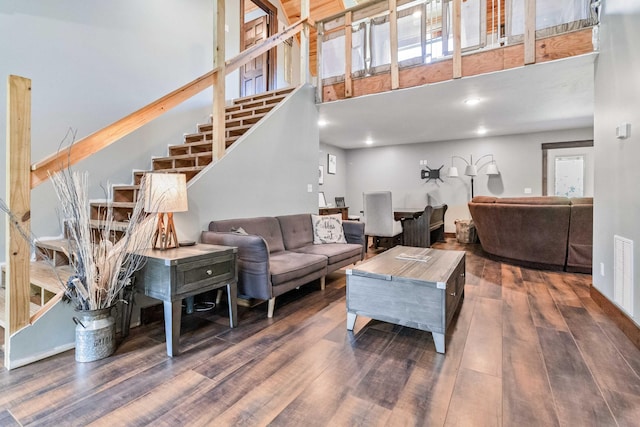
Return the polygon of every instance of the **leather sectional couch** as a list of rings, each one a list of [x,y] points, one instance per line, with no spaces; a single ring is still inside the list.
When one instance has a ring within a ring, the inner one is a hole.
[[[570,271],[591,273],[592,266],[593,198],[571,198],[551,196],[535,197],[503,198],[476,196],[469,203],[469,209],[477,230],[481,245],[485,252],[496,256],[545,268],[561,268]]]
[[[201,235],[202,243],[214,244],[238,247],[238,293],[244,297],[268,300],[268,317],[273,317],[276,296],[320,278],[324,290],[324,281],[327,274],[363,259],[366,251],[364,231],[364,223],[353,221],[342,221],[346,243],[334,243],[314,244],[314,231],[311,214],[298,214],[285,216],[232,219],[209,222],[209,231],[203,231]]]

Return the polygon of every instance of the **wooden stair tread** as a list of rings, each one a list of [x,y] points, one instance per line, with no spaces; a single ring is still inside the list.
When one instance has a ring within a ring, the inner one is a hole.
[[[192,167],[184,167],[180,168],[162,169],[161,172],[174,173],[193,172],[200,171],[206,167],[204,166],[194,166]]]
[[[128,222],[120,221],[110,221],[111,227],[111,231],[115,231],[122,232],[126,230],[129,224]],[[104,229],[107,221],[101,220],[92,219],[90,222],[91,228],[98,229]]]
[[[243,130],[247,130],[251,128],[255,124],[245,124],[247,125],[242,125],[233,127],[229,127],[224,130],[227,132],[232,131]]]
[[[60,277],[60,279],[66,281],[73,273],[72,268],[68,265],[53,267],[47,261],[35,261],[30,263],[30,283],[44,289],[56,294],[64,289],[62,285],[54,273],[54,269]],[[5,272],[7,266],[3,265],[1,270]]]
[[[62,252],[68,255],[69,254],[68,247],[68,240],[64,239],[53,239],[49,240],[40,240],[36,242],[36,246],[45,249],[53,250]]]
[[[140,189],[140,185],[135,185],[131,184],[123,185],[125,184],[121,185],[113,185],[113,190],[136,190]]]
[[[212,152],[210,151],[206,151],[208,152],[199,152],[195,153],[178,155],[174,155],[162,157],[155,157],[151,160],[153,161],[159,161],[187,159],[191,158],[200,157],[204,157],[211,156]]]
[[[135,207],[135,202],[113,202],[103,201],[101,202],[90,202],[91,207],[92,206],[101,207],[108,207],[110,206],[114,208],[131,208]]]
[[[234,104],[243,103],[266,98],[270,98],[288,94],[296,88],[292,86],[292,87],[277,89],[271,91],[265,92],[258,94],[237,98],[233,100]]]

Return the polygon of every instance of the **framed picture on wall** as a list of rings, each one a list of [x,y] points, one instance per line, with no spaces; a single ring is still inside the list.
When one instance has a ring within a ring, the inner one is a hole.
[[[328,154],[328,173],[331,174],[336,174],[337,164],[337,159],[336,155],[330,154]]]
[[[324,166],[320,165],[319,168],[319,185],[322,185],[324,182]]]

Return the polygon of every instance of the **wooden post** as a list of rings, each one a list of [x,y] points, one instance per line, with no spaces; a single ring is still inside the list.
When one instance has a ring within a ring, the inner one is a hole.
[[[212,125],[213,130],[212,139],[212,155],[213,161],[220,159],[224,154],[226,148],[225,139],[225,102],[226,104],[225,84],[225,0],[216,0],[216,34],[214,58],[214,69],[217,68],[217,73],[214,74],[213,108],[212,115]]]
[[[303,84],[309,83],[310,78],[309,65],[309,25],[305,24],[304,28],[300,33],[300,83]],[[301,0],[300,7],[300,19],[303,20],[309,18],[310,8],[310,0]]]
[[[462,77],[461,43],[461,4],[462,0],[453,0],[453,18],[452,22],[453,30],[453,43],[454,47],[453,58],[453,78],[457,79]]]
[[[345,98],[349,98],[353,96],[351,71],[352,69],[352,26],[351,28],[352,20],[352,12],[350,11],[345,13],[345,27],[344,25],[345,34]]]
[[[536,28],[536,0],[525,0],[524,21],[524,65],[536,63],[536,48],[535,44],[536,42],[535,38]]]
[[[30,199],[31,189],[30,185],[31,141],[31,79],[10,75],[8,79],[7,91],[8,97],[7,105],[6,190],[8,205],[16,222],[7,221],[6,245],[7,257],[5,309],[7,325],[5,329],[5,343],[8,347],[10,335],[28,325],[30,316],[30,291],[29,278],[30,256],[30,244],[18,230],[17,225],[30,236]],[[10,352],[5,348],[5,359]]]
[[[322,72],[323,63],[322,50],[322,46],[324,31],[324,23],[320,21],[317,25],[317,42],[316,65],[317,71],[316,98],[316,102],[320,103],[322,102],[323,94],[322,81],[323,77]]]
[[[391,89],[393,90],[399,88],[398,52],[398,42],[397,19],[397,4],[396,0],[389,0],[389,21],[390,43],[391,74]]]

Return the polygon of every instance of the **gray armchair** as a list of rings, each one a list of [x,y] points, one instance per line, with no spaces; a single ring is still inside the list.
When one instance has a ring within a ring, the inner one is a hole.
[[[373,237],[374,247],[382,246],[391,247],[402,243],[402,225],[400,221],[395,221],[392,204],[392,195],[390,191],[380,191],[376,192],[369,192],[363,193],[364,202],[363,206],[364,210],[365,235]]]

